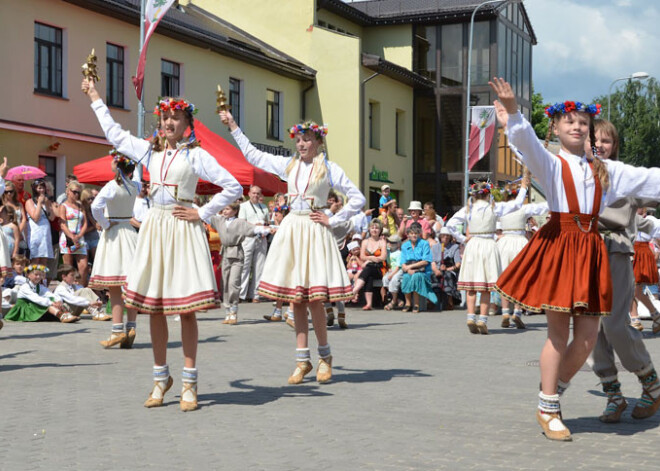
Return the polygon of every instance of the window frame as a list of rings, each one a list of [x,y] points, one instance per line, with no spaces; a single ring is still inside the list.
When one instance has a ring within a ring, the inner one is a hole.
[[[282,107],[282,93],[278,91],[270,89],[267,89],[266,106],[266,137],[273,140],[282,141],[281,117]],[[273,99],[271,102],[269,94],[273,92]]]
[[[229,77],[229,90],[228,99],[232,114],[237,125],[240,127],[242,123],[242,119],[243,103],[242,104],[243,96],[243,80],[233,77]]]
[[[125,47],[113,43],[107,42],[106,45],[106,95],[107,105],[110,106],[125,109],[125,70],[126,66],[125,61],[126,55],[126,51]],[[114,80],[114,76],[115,69],[114,65],[117,65],[117,68],[120,73],[120,77],[118,79],[119,90],[115,93],[119,99],[119,101],[114,101],[112,88]],[[122,53],[120,59],[111,58],[109,52],[109,47],[113,47]]]
[[[180,63],[161,58],[161,96],[166,97],[172,97],[172,98],[181,96],[181,70],[182,66]],[[172,64],[174,72],[170,73],[163,70],[165,64]],[[166,79],[168,82],[168,87],[170,90],[165,89]],[[176,91],[172,93],[174,86],[176,86]]]
[[[57,97],[64,97],[64,86],[65,82],[64,78],[64,29],[36,21],[35,20],[33,37],[34,41],[34,92]],[[55,42],[42,38],[37,36],[37,24],[39,27],[53,29],[55,32]],[[42,47],[48,48],[48,60],[45,67],[42,66]],[[46,88],[40,88],[43,79],[41,71],[45,68],[46,70],[48,84]],[[59,83],[57,83],[57,77],[59,74]],[[59,57],[56,55],[59,51]],[[51,70],[54,66],[55,70]]]

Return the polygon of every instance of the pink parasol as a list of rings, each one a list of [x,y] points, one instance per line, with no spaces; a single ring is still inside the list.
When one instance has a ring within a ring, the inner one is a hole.
[[[23,176],[24,180],[32,180],[46,177],[46,173],[36,167],[24,165],[19,165],[21,166],[14,167],[9,170],[6,176],[6,180],[12,180],[19,175]]]

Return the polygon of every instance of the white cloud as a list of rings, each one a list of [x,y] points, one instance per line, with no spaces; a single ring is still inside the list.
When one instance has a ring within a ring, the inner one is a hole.
[[[573,97],[585,100],[607,93],[609,86],[614,79],[628,76],[634,72],[643,71],[660,78],[660,55],[655,52],[655,45],[660,44],[660,31],[656,26],[660,21],[660,15],[654,1],[646,0],[579,1],[575,0],[526,0],[525,5],[537,37],[538,43],[533,52],[533,77],[535,90],[541,92],[547,101],[556,101]]]

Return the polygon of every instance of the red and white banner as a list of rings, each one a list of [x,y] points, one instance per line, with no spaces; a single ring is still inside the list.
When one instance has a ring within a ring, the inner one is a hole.
[[[176,0],[147,0],[145,7],[145,18],[144,39],[142,49],[137,67],[136,76],[131,78],[135,87],[138,100],[141,100],[143,88],[144,74],[148,43],[151,36],[154,32],[158,24],[165,14]]]
[[[471,170],[477,162],[483,158],[490,149],[495,131],[495,120],[496,118],[494,106],[472,106],[470,133],[469,146],[469,155],[468,166]]]

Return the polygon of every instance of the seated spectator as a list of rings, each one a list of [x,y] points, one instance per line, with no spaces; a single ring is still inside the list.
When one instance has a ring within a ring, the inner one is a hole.
[[[439,285],[439,289],[446,295],[446,300],[445,309],[452,310],[455,304],[461,304],[461,295],[457,288],[458,275],[461,263],[460,247],[453,239],[450,231],[446,227],[442,227],[439,232],[439,236],[440,242],[431,248],[432,260],[432,271]]]
[[[92,289],[80,286],[76,286],[75,282],[77,273],[73,266],[64,264],[59,268],[58,273],[61,282],[56,288],[54,292],[64,303],[64,309],[73,315],[79,317],[86,308],[93,320],[104,321],[112,319],[112,316],[107,314],[101,310],[102,304],[98,296]]]
[[[382,293],[384,298],[384,290],[387,289],[392,297],[391,301],[386,305],[384,307],[385,310],[389,311],[395,308],[399,308],[403,307],[403,303],[399,304],[398,297],[401,281],[403,273],[400,266],[401,252],[400,248],[401,240],[399,236],[395,234],[388,238],[388,247],[389,251],[388,260],[388,271],[383,277],[383,289]]]
[[[411,224],[416,223],[420,224],[422,231],[421,237],[425,239],[430,235],[433,236],[434,234],[428,222],[422,216],[423,209],[420,201],[411,201],[410,205],[408,209],[409,215],[404,217],[400,224],[398,234],[403,240],[407,235],[407,231]]]
[[[358,277],[362,269],[362,262],[360,258],[360,243],[355,240],[353,240],[347,245],[349,252],[346,262],[348,277],[352,284],[354,284]]]
[[[432,261],[430,248],[428,242],[422,238],[422,225],[417,223],[412,223],[407,230],[408,240],[403,243],[401,251],[401,266],[403,274],[401,289],[405,296],[406,301],[403,311],[408,312],[412,309],[413,314],[419,312],[419,299],[421,295],[433,303],[437,303],[437,298],[431,287],[431,265]],[[413,304],[411,306],[411,296]]]
[[[19,255],[12,258],[12,267],[13,271],[6,275],[2,288],[13,288],[17,284],[23,284],[27,279],[23,276],[25,267],[26,267],[29,261],[24,255]]]
[[[76,322],[80,319],[65,310],[63,302],[42,284],[48,269],[42,265],[29,265],[25,270],[28,281],[20,287],[16,304],[10,309],[5,318],[12,321],[32,322],[39,321],[58,321],[64,323]]]
[[[353,302],[357,302],[357,298],[360,291],[364,286],[365,289],[365,297],[366,303],[362,310],[371,310],[373,305],[373,281],[382,279],[383,270],[387,257],[387,250],[385,240],[381,238],[383,227],[380,219],[373,219],[369,225],[369,237],[362,241],[361,247],[360,258],[363,264],[362,270],[353,288],[354,297]]]

